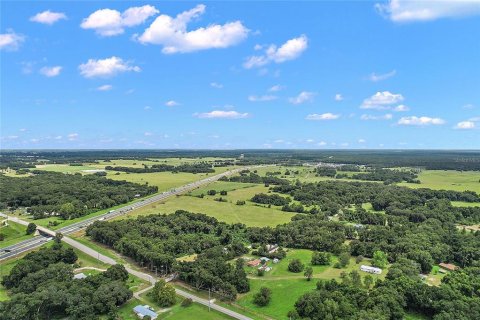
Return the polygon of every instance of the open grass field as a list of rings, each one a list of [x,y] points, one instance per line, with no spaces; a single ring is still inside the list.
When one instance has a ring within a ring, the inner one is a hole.
[[[424,170],[419,175],[420,184],[414,184],[404,183],[398,184],[413,188],[427,188],[439,190],[447,190],[464,191],[469,190],[480,194],[480,172],[476,171],[456,171],[450,170],[446,171],[442,170]]]
[[[103,169],[103,167],[95,166],[95,164],[87,164],[80,166],[71,166],[67,164],[47,164],[45,165],[37,165],[36,168],[38,170],[42,170],[55,172],[59,172],[67,174],[71,174],[79,172],[83,174],[85,170],[94,170]]]
[[[107,171],[107,178],[114,180],[123,180],[136,183],[143,184],[147,184],[153,186],[157,186],[160,192],[164,191],[187,184],[194,181],[200,180],[204,178],[209,176],[214,175],[214,173],[208,174],[202,174],[182,173],[184,172],[176,173],[169,172],[147,173],[131,173],[119,172]],[[217,168],[217,174],[228,169],[226,168]]]
[[[480,202],[472,202],[472,203],[460,201],[451,201],[452,206],[459,207],[480,207]]]
[[[183,164],[201,162],[212,162],[215,160],[227,160],[229,159],[213,158],[209,158],[171,158],[159,159],[141,160],[119,159],[108,161],[98,161],[98,163],[85,163],[81,166],[71,166],[68,164],[40,164],[36,166],[36,170],[42,170],[66,173],[89,173],[88,170],[94,170],[103,169],[107,166],[119,166],[137,168],[142,168],[146,165],[150,166],[156,164],[180,165]],[[216,168],[216,172],[221,172],[222,170],[226,170],[229,168],[223,167]],[[9,174],[16,174],[10,169]]]
[[[8,221],[8,225],[3,225],[3,222],[0,228],[0,233],[4,235],[4,240],[0,242],[0,249],[17,243],[19,242],[33,237],[33,235],[26,235],[26,226],[21,225],[11,221]],[[4,220],[1,217],[0,221]]]
[[[224,315],[213,310],[208,312],[208,308],[196,303],[194,303],[187,307],[182,307],[181,304],[183,298],[177,295],[177,303],[173,306],[169,308],[160,308],[157,304],[148,294],[150,290],[141,294],[139,299],[133,298],[121,307],[118,309],[118,314],[121,320],[135,320],[139,318],[133,313],[133,308],[138,305],[144,305],[146,304],[153,308],[159,316],[157,319],[172,319],[188,320],[192,319],[207,320],[211,319],[216,320],[232,319]]]
[[[237,303],[243,307],[247,308],[253,312],[261,314],[276,319],[288,319],[287,315],[288,311],[293,310],[295,301],[305,293],[315,289],[317,279],[339,279],[342,272],[350,272],[357,269],[363,277],[368,274],[360,271],[359,270],[361,264],[370,265],[369,259],[364,259],[360,264],[356,264],[354,258],[351,258],[349,265],[341,269],[337,269],[332,266],[339,259],[333,255],[331,266],[313,266],[310,262],[312,254],[312,250],[294,249],[290,249],[287,254],[286,258],[282,259],[279,263],[274,264],[270,261],[268,265],[274,268],[270,271],[265,273],[265,276],[261,277],[256,276],[256,268],[245,267],[250,279],[251,291],[239,297]],[[300,259],[307,267],[311,265],[314,271],[313,278],[315,278],[308,282],[302,273],[293,273],[288,270],[288,264],[293,259]],[[253,297],[263,286],[272,289],[272,298],[270,304],[265,307],[259,307],[253,303]],[[380,275],[371,275],[376,279],[384,279],[387,269]]]
[[[22,177],[27,177],[31,175],[29,174],[17,174],[16,170],[8,169],[4,169],[6,170],[0,170],[0,174],[2,174],[9,177],[17,177],[21,178]]]
[[[162,203],[153,204],[133,211],[128,214],[128,218],[156,213],[172,213],[178,210],[186,210],[191,212],[204,213],[227,223],[243,223],[249,226],[274,226],[288,222],[294,214],[281,211],[279,207],[269,207],[257,205],[248,200],[257,193],[264,192],[268,192],[268,188],[261,185],[257,185],[225,182],[219,181],[198,190],[192,191],[192,195],[204,193],[211,189],[218,190],[230,190],[226,196],[221,196],[218,194],[214,196],[207,196],[200,198],[189,195],[184,195],[171,198]],[[236,205],[237,200],[245,200],[246,204],[241,206]],[[214,198],[223,197],[227,202],[214,201]]]

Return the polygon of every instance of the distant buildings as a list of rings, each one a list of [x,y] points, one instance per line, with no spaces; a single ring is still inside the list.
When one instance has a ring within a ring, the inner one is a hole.
[[[138,318],[142,319],[146,316],[150,316],[150,317],[152,320],[157,319],[158,315],[158,314],[154,312],[150,306],[146,305],[142,306],[143,305],[138,305],[132,309],[134,311]]]
[[[360,270],[366,272],[374,274],[380,274],[382,273],[382,269],[375,267],[363,265],[361,265]]]

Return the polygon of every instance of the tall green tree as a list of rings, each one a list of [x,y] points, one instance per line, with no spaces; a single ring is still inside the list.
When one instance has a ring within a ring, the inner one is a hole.
[[[154,287],[151,292],[151,294],[154,300],[162,307],[169,307],[175,304],[176,302],[176,295],[174,287],[166,283],[165,280],[161,279],[155,283]]]

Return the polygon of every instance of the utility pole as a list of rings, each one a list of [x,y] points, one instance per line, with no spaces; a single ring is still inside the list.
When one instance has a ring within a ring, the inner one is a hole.
[[[209,300],[208,308],[209,306],[209,313],[211,310],[211,305],[210,307],[211,303],[211,290],[209,287],[209,297],[208,302]]]

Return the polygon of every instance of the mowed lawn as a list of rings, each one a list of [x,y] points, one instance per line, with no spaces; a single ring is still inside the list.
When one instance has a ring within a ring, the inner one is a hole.
[[[192,191],[192,195],[186,195],[174,197],[169,199],[164,202],[150,205],[131,212],[127,217],[133,217],[157,213],[172,213],[178,210],[184,210],[199,213],[203,213],[228,223],[243,223],[249,226],[274,226],[289,222],[295,214],[281,211],[280,207],[269,207],[255,204],[249,201],[255,194],[268,192],[268,188],[262,185],[254,185],[250,184],[234,183],[219,181],[201,189]],[[225,197],[218,195],[201,198],[192,196],[207,192],[212,189],[219,191],[227,189],[228,193]],[[246,205],[236,205],[237,200],[246,200]],[[228,202],[222,202],[213,200],[220,197],[224,199]]]
[[[431,170],[424,170],[419,175],[420,184],[401,183],[401,185],[413,188],[427,188],[439,190],[447,190],[464,191],[469,190],[480,194],[480,172],[475,171]]]
[[[339,258],[334,255],[330,266],[312,266],[310,262],[312,254],[312,250],[296,249],[290,249],[287,254],[286,258],[282,259],[279,263],[274,264],[270,261],[268,265],[273,269],[265,274],[265,276],[261,277],[256,276],[256,268],[245,267],[250,279],[251,290],[247,293],[240,296],[236,303],[256,313],[277,319],[288,319],[287,314],[289,311],[294,309],[294,305],[298,298],[304,294],[315,289],[318,279],[339,279],[342,272],[350,272],[356,269],[364,279],[367,274],[359,270],[361,264],[370,265],[370,259],[365,259],[357,265],[354,258],[351,258],[349,265],[341,269],[337,269],[332,267]],[[312,281],[307,281],[302,272],[298,273],[293,273],[288,270],[288,263],[294,259],[300,259],[305,265],[305,267],[311,266],[314,272]],[[264,307],[259,307],[253,303],[253,296],[259,291],[261,287],[269,287],[272,291],[272,296],[270,304]],[[376,279],[383,279],[387,271],[385,269],[382,275],[371,275]]]
[[[12,221],[8,221],[8,225],[4,225],[0,226],[0,231],[5,237],[3,241],[0,241],[0,249],[8,246],[13,245],[19,242],[33,237],[33,235],[26,235],[26,226],[21,225]],[[4,218],[0,219],[1,220]]]
[[[231,318],[213,310],[209,312],[207,307],[194,303],[187,307],[182,307],[180,302],[184,299],[178,296],[177,303],[173,307],[162,310],[144,294],[141,294],[142,299],[140,300],[133,298],[119,308],[118,313],[121,320],[138,320],[138,316],[133,312],[133,308],[138,305],[143,305],[147,304],[155,309],[158,315],[159,315],[157,319],[188,320],[192,319],[199,320],[226,320]],[[107,319],[107,317],[101,317],[101,319]]]

